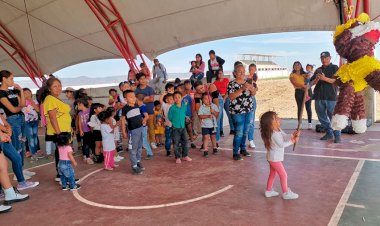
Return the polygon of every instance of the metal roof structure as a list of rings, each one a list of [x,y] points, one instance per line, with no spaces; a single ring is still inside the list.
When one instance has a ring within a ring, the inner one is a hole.
[[[108,32],[113,30],[125,35],[125,31],[116,25],[122,19],[132,35],[134,40],[127,36],[126,42],[132,43],[135,39],[136,45],[129,45],[126,51],[134,57],[140,52],[151,59],[165,52],[186,46],[213,40],[248,35],[279,32],[302,31],[332,31],[340,22],[339,12],[334,1],[330,0],[294,0],[290,1],[274,0],[190,0],[107,0],[91,0],[101,4],[111,2],[119,12],[119,17],[110,14],[107,10],[103,11],[109,24],[102,26],[100,19],[89,6],[90,0],[0,0],[0,32],[0,43],[4,51],[0,51],[0,68],[12,71],[15,76],[26,76],[25,72],[15,61],[28,55],[27,61],[35,62],[38,74],[49,74],[66,67],[80,63],[100,59],[121,58],[125,57],[110,36]],[[372,18],[380,14],[380,1],[371,1],[370,5]],[[7,34],[15,39],[10,39],[3,34]]]

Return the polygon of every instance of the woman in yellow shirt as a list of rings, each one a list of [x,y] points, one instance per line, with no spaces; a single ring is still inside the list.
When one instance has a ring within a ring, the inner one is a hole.
[[[46,117],[47,127],[47,132],[46,130],[47,135],[55,137],[62,132],[71,132],[71,118],[70,111],[71,109],[69,105],[65,103],[59,98],[62,91],[62,85],[60,80],[54,77],[50,77],[46,82],[46,89],[42,97],[43,106],[44,112],[44,116]],[[55,153],[55,158],[56,168],[59,161],[59,157],[58,148],[56,148]],[[57,173],[56,181],[59,181],[61,179]]]
[[[305,108],[307,112],[308,120],[308,129],[312,129],[312,118],[311,103],[311,99],[309,95],[312,92],[309,92],[311,88],[309,86],[305,80],[307,80],[308,76],[308,75],[304,70],[300,62],[298,61],[297,61],[293,63],[293,70],[289,77],[289,79],[295,89],[295,97],[297,105],[297,117],[298,121],[301,117],[302,119],[301,111],[303,99],[306,90],[308,92],[307,97],[305,104]]]

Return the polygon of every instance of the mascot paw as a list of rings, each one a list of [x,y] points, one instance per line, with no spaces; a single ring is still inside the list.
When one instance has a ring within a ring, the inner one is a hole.
[[[335,130],[339,130],[339,131],[345,128],[348,124],[348,117],[344,115],[339,115],[337,114],[333,116],[331,121],[331,125],[334,131]]]
[[[366,131],[367,127],[367,120],[365,119],[362,119],[358,120],[352,120],[352,124],[353,130],[357,133],[364,133]]]

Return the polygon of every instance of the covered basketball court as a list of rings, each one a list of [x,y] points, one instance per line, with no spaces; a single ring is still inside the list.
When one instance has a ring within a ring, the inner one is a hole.
[[[167,158],[163,149],[157,149],[154,161],[144,161],[145,171],[142,176],[133,176],[130,172],[129,160],[122,161],[119,168],[111,173],[101,170],[102,166],[79,164],[75,172],[81,180],[82,190],[64,193],[53,179],[55,174],[54,164],[49,162],[32,168],[38,174],[32,178],[40,182],[39,188],[27,190],[31,197],[29,201],[13,205],[13,211],[0,217],[3,225],[244,225],[380,225],[380,199],[378,195],[380,162],[380,128],[374,124],[366,134],[343,135],[341,145],[319,141],[320,134],[305,130],[295,152],[287,149],[285,163],[289,177],[289,186],[301,196],[296,201],[285,201],[278,197],[267,199],[263,196],[268,172],[264,148],[261,139],[256,139],[257,146],[252,157],[238,162],[232,161],[232,136],[225,136],[220,143],[222,154],[205,159],[195,148],[189,152],[194,161],[176,166],[171,158]],[[326,30],[331,31],[345,18],[340,7],[349,1],[361,11],[368,11],[372,19],[380,14],[380,2],[372,0],[354,1],[306,0],[283,1],[275,0],[260,1],[244,0],[198,0],[188,1],[166,0],[114,0],[0,0],[0,45],[4,51],[0,51],[0,67],[11,71],[17,76],[28,76],[40,85],[42,75],[51,73],[68,66],[97,59],[124,58],[132,70],[137,70],[136,57],[143,62],[165,52],[182,47],[207,41],[238,36],[276,32]],[[289,132],[297,126],[295,121],[288,121],[284,127]],[[211,19],[220,14],[217,21]],[[275,189],[280,190],[277,180]],[[260,136],[256,129],[256,138]],[[196,143],[200,146],[200,137]]]

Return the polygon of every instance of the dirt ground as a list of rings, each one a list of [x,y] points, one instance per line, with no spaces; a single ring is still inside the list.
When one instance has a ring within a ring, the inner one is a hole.
[[[274,110],[278,113],[280,117],[285,118],[297,118],[297,109],[296,102],[294,96],[294,89],[293,87],[287,78],[282,79],[268,80],[259,80],[258,83],[259,90],[256,95],[257,103],[256,120],[258,120],[260,115],[266,111],[270,110]],[[380,95],[377,91],[376,95],[377,103],[376,111],[377,115],[377,120],[380,120]],[[317,116],[315,112],[314,103],[313,101],[312,105],[313,119],[317,120]],[[306,111],[304,110],[303,118],[306,119],[307,118]]]

